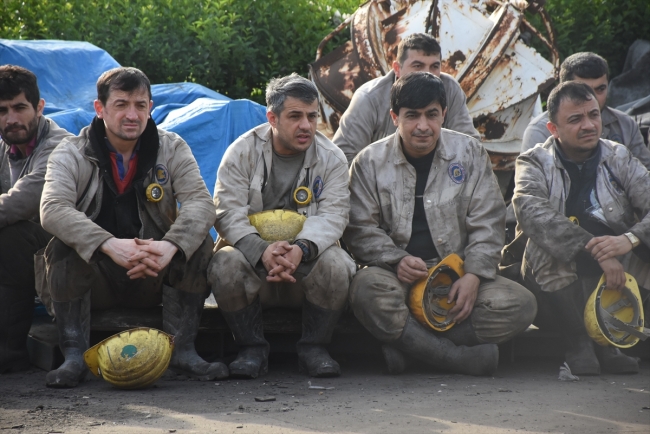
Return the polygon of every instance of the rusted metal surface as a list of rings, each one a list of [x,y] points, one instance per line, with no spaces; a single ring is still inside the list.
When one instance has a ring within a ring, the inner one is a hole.
[[[549,18],[543,8],[543,0],[524,1],[520,0],[371,0],[361,5],[352,18],[345,21],[350,25],[351,41],[322,57],[318,54],[317,60],[310,66],[311,76],[321,94],[321,121],[332,135],[336,131],[340,117],[346,109],[355,90],[365,82],[390,72],[400,40],[413,33],[426,32],[435,36],[442,47],[442,70],[456,78],[467,95],[467,105],[484,145],[490,154],[495,170],[512,170],[525,128],[532,117],[541,111],[538,93],[553,83],[559,69],[559,57],[555,42],[555,35]],[[529,32],[540,39],[550,50],[553,64],[549,62],[520,39],[520,31]],[[525,21],[525,9],[541,15],[546,31],[546,36]],[[337,33],[345,27],[344,23],[321,43],[319,50]]]

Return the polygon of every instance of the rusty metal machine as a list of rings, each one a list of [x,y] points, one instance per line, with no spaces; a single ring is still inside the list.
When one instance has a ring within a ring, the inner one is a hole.
[[[485,147],[489,152],[495,172],[500,179],[511,177],[515,160],[520,150],[523,133],[530,120],[542,111],[539,93],[552,84],[559,70],[559,57],[550,20],[543,8],[543,1],[501,0],[369,0],[321,42],[318,48],[315,62],[310,65],[310,74],[320,93],[321,130],[332,136],[338,127],[339,119],[348,106],[354,91],[364,83],[389,72],[401,39],[413,33],[426,32],[434,36],[441,45],[442,71],[455,77],[466,94],[468,108]],[[322,50],[329,40],[350,26],[351,40],[323,56]],[[547,61],[523,40],[535,35],[551,52],[552,62]],[[525,19],[525,10],[540,14],[546,29],[547,38]]]

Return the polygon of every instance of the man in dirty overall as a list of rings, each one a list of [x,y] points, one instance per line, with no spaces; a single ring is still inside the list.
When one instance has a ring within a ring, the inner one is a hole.
[[[33,316],[35,290],[34,253],[46,246],[51,237],[40,225],[38,212],[48,157],[59,142],[70,134],[42,115],[45,101],[41,99],[36,76],[27,69],[12,65],[0,66],[0,374],[26,369],[30,366],[26,343]]]
[[[430,72],[442,80],[447,98],[447,116],[444,121],[443,128],[466,134],[480,140],[480,136],[474,127],[466,105],[466,96],[459,84],[451,75],[441,72],[441,48],[437,41],[430,35],[423,33],[415,33],[400,41],[397,53],[397,60],[393,62],[391,71],[383,77],[376,78],[366,83],[354,92],[350,104],[340,120],[340,124],[332,140],[345,154],[349,164],[358,153],[370,144],[394,133],[396,129],[390,114],[390,95],[391,87],[396,79],[409,73],[419,71]]]
[[[227,367],[221,363],[207,363],[197,355],[194,345],[204,301],[208,293],[206,274],[213,244],[209,231],[215,217],[213,204],[189,146],[177,135],[157,128],[150,115],[152,105],[150,83],[144,73],[134,68],[117,68],[105,72],[97,81],[96,117],[78,136],[65,139],[49,158],[40,210],[43,227],[54,236],[44,252],[48,286],[51,293],[61,348],[66,360],[61,367],[48,373],[45,384],[50,387],[75,387],[87,373],[82,354],[88,348],[90,309],[103,309],[115,306],[146,307],[163,304],[163,329],[174,336],[175,346],[170,365],[174,371],[203,380],[228,377]]]
[[[560,74],[560,83],[568,81],[575,81],[589,85],[594,91],[601,113],[602,132],[601,137],[621,144],[628,148],[634,157],[639,159],[644,166],[650,170],[650,151],[645,144],[637,124],[629,115],[606,105],[609,75],[608,65],[606,60],[597,54],[589,52],[580,52],[567,57],[561,65]],[[532,119],[525,131],[522,141],[522,153],[538,144],[544,144],[551,134],[547,126],[549,119],[547,111]]]
[[[539,308],[534,324],[543,329],[557,331],[563,334],[566,360],[573,374],[596,375],[602,370],[611,373],[637,373],[639,368],[635,358],[625,356],[614,346],[596,346],[585,330],[583,314],[587,298],[595,290],[601,275],[605,275],[608,288],[620,290],[625,286],[625,269],[636,278],[640,287],[650,288],[650,250],[650,173],[629,149],[615,142],[601,138],[601,112],[597,93],[587,84],[569,81],[561,84],[552,91],[548,99],[548,128],[552,135],[542,144],[520,155],[517,160],[513,203],[519,230],[528,237],[522,268],[525,284],[536,296]]]
[[[442,128],[447,111],[444,84],[440,79],[426,72],[416,72],[400,78],[391,88],[391,116],[397,128],[396,133],[364,149],[354,160],[350,169],[351,210],[350,221],[343,238],[357,262],[368,267],[357,272],[350,287],[350,301],[356,317],[375,337],[384,343],[382,348],[390,373],[400,373],[406,368],[406,355],[435,368],[473,375],[492,375],[498,366],[498,343],[506,341],[529,326],[537,312],[534,296],[523,287],[496,274],[499,253],[504,241],[505,206],[487,154],[477,139]],[[452,253],[464,259],[464,275],[453,284],[447,297],[457,303],[449,312],[456,324],[445,332],[436,332],[416,320],[405,303],[412,284],[427,275],[427,270]]]
[[[230,145],[220,164],[214,195],[217,212],[215,227],[219,235],[218,248],[209,266],[208,277],[216,300],[240,348],[238,356],[229,366],[231,375],[246,378],[254,378],[267,372],[269,345],[263,334],[262,308],[279,306],[302,309],[302,337],[297,344],[300,371],[316,377],[340,376],[340,366],[329,355],[325,347],[330,341],[335,326],[347,301],[349,284],[355,271],[354,261],[336,244],[348,222],[349,206],[348,173],[344,154],[316,129],[318,114],[318,92],[312,82],[297,75],[292,75],[271,80],[266,89],[267,115],[268,122],[247,132]],[[291,210],[307,217],[294,242],[281,241],[270,243],[262,239],[257,229],[250,222],[248,216],[266,210]],[[310,189],[310,199],[297,203],[296,189]]]

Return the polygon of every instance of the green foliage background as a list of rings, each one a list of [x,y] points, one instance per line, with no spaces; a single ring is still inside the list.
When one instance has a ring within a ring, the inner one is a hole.
[[[0,37],[8,39],[55,39],[88,41],[106,50],[122,65],[137,67],[145,71],[154,83],[190,81],[199,83],[234,98],[249,98],[263,103],[262,89],[271,77],[287,74],[294,71],[306,75],[308,63],[312,62],[318,43],[343,19],[355,10],[363,0],[0,0]],[[628,46],[637,38],[650,39],[650,0],[548,0],[546,7],[554,22],[562,58],[578,51],[595,51],[609,60],[613,76],[621,72]],[[541,29],[538,19],[532,15],[531,20]],[[330,43],[330,49],[340,44],[339,40]]]

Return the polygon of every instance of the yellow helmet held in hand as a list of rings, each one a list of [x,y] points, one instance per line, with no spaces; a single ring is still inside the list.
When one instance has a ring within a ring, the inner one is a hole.
[[[420,323],[437,331],[445,331],[451,328],[455,323],[452,318],[448,318],[449,310],[455,305],[455,301],[448,303],[448,295],[454,282],[464,275],[463,260],[456,254],[452,254],[444,258],[440,263],[428,270],[428,276],[417,281],[410,290],[409,305],[412,314]]]
[[[640,294],[636,280],[626,272],[625,288],[621,291],[606,289],[605,274],[601,278],[597,287],[587,301],[584,312],[584,320],[586,329],[590,337],[601,346],[607,346],[611,345],[621,348],[628,348],[633,346],[641,340],[647,339],[650,333],[644,326],[644,314]]]
[[[288,210],[268,210],[253,214],[248,216],[250,222],[256,229],[262,239],[270,243],[281,241],[293,242],[295,238],[302,230],[306,217],[294,211]]]
[[[143,327],[131,329],[112,336],[93,346],[84,353],[84,359],[91,372],[96,376],[103,378],[117,388],[126,389],[137,389],[146,387],[152,384],[163,375],[169,364],[174,347],[173,336],[156,329]]]

